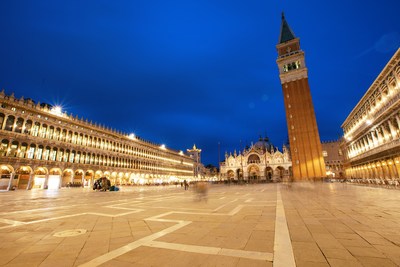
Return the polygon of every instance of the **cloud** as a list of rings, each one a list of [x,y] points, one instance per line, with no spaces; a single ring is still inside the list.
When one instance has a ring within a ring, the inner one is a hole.
[[[397,49],[400,45],[400,34],[397,32],[391,32],[383,35],[375,42],[373,46],[370,47],[355,57],[358,58],[362,57],[373,51],[375,52],[382,53],[389,53]]]

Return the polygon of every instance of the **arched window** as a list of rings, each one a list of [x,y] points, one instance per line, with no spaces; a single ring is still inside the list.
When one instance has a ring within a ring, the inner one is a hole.
[[[72,138],[71,142],[74,144],[78,143],[77,142],[77,137],[78,135],[75,131],[72,136]]]
[[[7,121],[6,119],[6,124],[4,129],[8,131],[12,131],[13,129],[15,118],[14,116],[8,116]]]
[[[75,163],[80,163],[80,160],[81,156],[80,152],[77,152],[75,158]]]
[[[77,144],[80,145],[82,144],[83,136],[83,134],[79,134]]]
[[[259,156],[258,156],[254,154],[253,154],[249,156],[248,160],[248,164],[253,163],[260,163],[260,159]]]
[[[19,151],[18,156],[20,158],[24,158],[27,151],[27,147],[28,147],[27,143],[22,143]]]
[[[35,122],[32,128],[31,132],[32,136],[38,136],[39,132],[40,124],[39,122]]]
[[[66,138],[66,142],[70,143],[72,139],[73,134],[72,131],[69,131]]]
[[[44,146],[40,145],[37,150],[36,155],[36,159],[37,159],[41,160],[43,155],[43,147]]]
[[[53,148],[51,152],[50,153],[50,160],[55,161],[56,161],[57,152],[57,148]]]
[[[68,162],[68,161],[70,154],[70,150],[66,150],[64,154],[64,159],[63,160],[64,162]]]
[[[32,121],[31,120],[27,120],[25,124],[25,126],[24,133],[26,134],[30,134],[31,132],[32,125]]]
[[[67,130],[65,129],[63,129],[61,135],[60,134],[60,139],[58,140],[65,142],[66,142],[67,138],[66,140],[67,136]]]
[[[55,132],[53,136],[53,139],[58,140],[60,140],[60,136],[61,130],[60,128],[56,128]]]
[[[50,147],[47,146],[44,150],[43,155],[43,160],[49,160],[50,152]]]
[[[23,118],[18,118],[16,124],[15,132],[20,133],[22,133],[22,131],[24,120]]]
[[[80,163],[83,164],[85,163],[86,153],[82,153],[81,160],[80,158]]]
[[[62,162],[64,158],[64,150],[62,149],[60,149],[56,158],[57,158],[57,161]]]
[[[52,126],[50,126],[48,131],[47,134],[47,138],[49,139],[53,139],[54,131],[54,127]]]
[[[36,145],[32,144],[31,144],[29,148],[28,153],[27,155],[28,159],[33,159],[34,157],[35,152],[36,148]]]
[[[74,151],[72,151],[69,156],[69,161],[70,163],[74,163],[75,156],[76,152]]]
[[[0,150],[0,156],[6,156],[7,151],[9,143],[9,141],[5,139],[3,139],[1,143]]]
[[[46,138],[46,135],[48,126],[45,124],[43,124],[40,130],[40,132],[39,136],[43,138]]]
[[[13,141],[11,144],[8,154],[8,156],[12,157],[16,157],[17,155],[17,151],[19,143],[17,141]]]
[[[0,130],[3,129],[3,122],[4,124],[5,115],[2,113],[0,113]]]

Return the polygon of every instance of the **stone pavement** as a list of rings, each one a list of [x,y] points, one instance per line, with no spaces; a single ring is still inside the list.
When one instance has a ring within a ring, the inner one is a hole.
[[[273,184],[234,186],[217,185],[210,187],[207,199],[199,200],[193,189],[185,191],[180,187],[124,187],[118,192],[100,192],[79,188],[63,189],[55,191],[41,190],[1,192],[0,231],[0,266],[205,266],[380,266],[400,266],[400,191],[391,189],[366,187],[335,183],[296,183],[291,185]]]

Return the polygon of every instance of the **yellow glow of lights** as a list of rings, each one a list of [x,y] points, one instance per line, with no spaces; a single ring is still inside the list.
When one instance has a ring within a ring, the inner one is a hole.
[[[163,144],[159,147],[162,149],[166,149],[166,148],[165,144]]]
[[[54,106],[51,110],[50,112],[55,115],[59,116],[63,116],[62,109],[62,107],[60,106]]]
[[[367,119],[366,122],[367,125],[371,125],[372,123],[373,122],[369,119]]]
[[[133,139],[135,139],[135,135],[136,134],[132,133],[128,135],[128,138]]]

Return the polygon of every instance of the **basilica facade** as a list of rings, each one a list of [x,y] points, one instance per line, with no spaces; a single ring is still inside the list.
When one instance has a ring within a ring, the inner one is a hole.
[[[12,94],[7,96],[3,89],[0,93],[0,190],[42,188],[58,188],[66,186],[91,186],[96,178],[107,177],[114,184],[156,184],[175,183],[185,180],[191,180],[194,176],[194,162],[193,158],[181,151],[168,148],[164,145],[157,144],[138,137],[133,134],[126,134],[110,128],[65,113],[58,107],[53,107],[47,104],[36,103],[30,99],[17,98]]]
[[[261,138],[259,141],[242,151],[231,153],[225,153],[225,161],[220,163],[220,172],[221,180],[237,182],[255,183],[262,182],[278,182],[290,178],[292,174],[292,162],[291,162],[289,150],[284,145],[281,153],[278,149]]]

